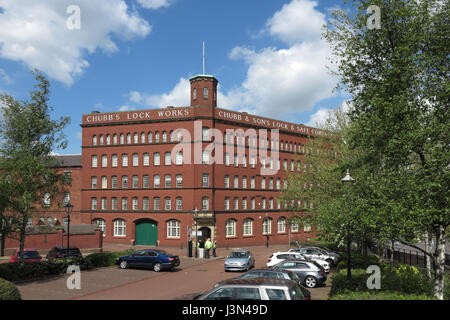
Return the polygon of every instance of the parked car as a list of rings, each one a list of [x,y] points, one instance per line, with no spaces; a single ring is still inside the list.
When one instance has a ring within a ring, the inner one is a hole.
[[[257,278],[280,279],[284,279],[296,281],[304,296],[306,300],[311,300],[311,294],[309,290],[303,286],[302,281],[294,272],[287,270],[268,268],[261,269],[254,269],[231,279],[252,279]],[[219,286],[222,282],[218,282],[215,286]]]
[[[289,259],[280,262],[272,267],[275,269],[281,269],[288,270],[293,272],[301,279],[302,283],[308,288],[312,288],[316,287],[325,283],[327,278],[324,268],[317,263],[313,261],[304,261]]]
[[[294,280],[278,279],[256,278],[254,279],[230,279],[222,281],[219,285],[204,293],[197,293],[186,295],[176,298],[176,300],[251,300],[304,300],[305,298],[298,284]]]
[[[294,252],[299,253],[310,259],[315,259],[327,261],[331,266],[336,265],[338,260],[337,261],[336,257],[332,256],[317,248],[305,247],[301,247],[303,248],[298,248],[290,249],[289,252]]]
[[[271,267],[280,262],[287,259],[294,259],[308,261],[312,261],[316,262],[322,266],[325,270],[326,273],[329,273],[330,269],[330,265],[327,261],[319,259],[309,258],[299,253],[293,251],[289,251],[287,252],[277,252],[273,254],[269,258],[267,263],[266,264],[267,267]]]
[[[46,261],[54,261],[55,259],[70,258],[82,257],[82,255],[80,249],[76,247],[70,247],[70,248],[59,246],[55,246],[57,247],[53,247],[47,254],[46,257]]]
[[[37,250],[33,249],[29,249],[28,248],[24,249],[24,261],[27,262],[39,262],[43,259],[42,258]],[[20,260],[20,251],[18,248],[11,257],[10,255],[10,262],[19,262]]]
[[[230,255],[226,258],[224,265],[225,271],[230,271],[234,270],[239,271],[247,271],[255,266],[255,259],[252,253],[248,250],[233,250]]]
[[[124,269],[133,267],[136,268],[151,268],[155,271],[158,272],[162,270],[169,270],[180,265],[180,261],[179,257],[168,252],[164,250],[154,249],[147,249],[143,250],[139,250],[134,252],[129,255],[120,257],[116,259],[116,263],[120,268]]]

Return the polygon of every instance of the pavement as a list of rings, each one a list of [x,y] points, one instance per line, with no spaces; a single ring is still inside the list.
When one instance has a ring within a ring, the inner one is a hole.
[[[216,248],[217,257],[206,259],[188,257],[186,247],[167,247],[161,246],[157,249],[166,250],[180,257],[180,267],[175,269],[171,272],[156,272],[139,269],[130,269],[122,270],[116,266],[100,268],[81,272],[82,285],[80,290],[69,290],[66,285],[69,275],[63,275],[32,281],[24,281],[15,283],[19,289],[24,300],[66,300],[78,299],[85,300],[122,299],[149,299],[170,300],[183,294],[193,292],[193,288],[203,291],[209,289],[218,281],[236,276],[237,274],[223,272],[223,260],[234,248]],[[288,250],[288,245],[270,245],[270,247],[262,246],[250,246],[244,247],[252,252],[255,257],[257,268],[264,267],[269,256],[274,252]],[[310,289],[313,300],[325,300],[329,292],[332,273],[329,273],[326,286]],[[157,248],[150,246],[137,246],[110,244],[104,244],[103,251],[118,252],[130,249]],[[149,288],[159,288],[156,290],[149,290]]]

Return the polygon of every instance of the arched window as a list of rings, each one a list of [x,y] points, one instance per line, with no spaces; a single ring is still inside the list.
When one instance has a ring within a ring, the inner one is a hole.
[[[128,208],[128,199],[125,197],[123,197],[122,200],[122,210],[127,210]]]
[[[148,143],[152,143],[153,141],[153,137],[152,132],[148,132]]]
[[[129,133],[127,133],[126,143],[129,144],[131,144],[131,134]]]
[[[144,132],[141,132],[141,142],[142,144],[146,142],[145,141],[146,136]]]
[[[263,234],[271,234],[271,230],[272,220],[271,218],[265,218],[263,221]]]
[[[163,131],[162,134],[162,142],[167,142],[167,135],[166,131]]]
[[[156,131],[155,134],[155,142],[157,142],[158,143],[160,139],[160,136],[158,131]]]
[[[120,144],[124,144],[124,135],[122,132],[120,135]]]
[[[121,219],[118,219],[114,221],[114,236],[118,236],[122,237],[126,236],[126,224],[125,220]]]
[[[106,224],[104,220],[102,219],[95,219],[94,218],[93,223],[97,224],[101,231],[102,231],[103,235],[104,237],[106,233],[105,234],[106,228]]]
[[[109,145],[111,144],[111,139],[109,134],[107,134],[106,137],[106,144]]]
[[[174,132],[172,129],[169,134],[169,141],[172,142],[174,141]]]
[[[280,233],[285,233],[286,231],[286,219],[283,217],[282,217],[278,219],[277,224],[277,232]]]
[[[170,238],[180,238],[180,222],[176,220],[168,220],[166,224],[167,224],[167,237]]]
[[[232,237],[236,236],[236,220],[232,219],[230,219],[226,221],[226,237]]]
[[[92,140],[92,145],[95,146],[97,145],[97,136],[95,135],[93,135]]]
[[[169,197],[165,197],[164,200],[164,209],[167,210],[171,210],[171,198]]]
[[[182,197],[177,197],[176,200],[176,210],[183,210],[183,206]]]
[[[154,177],[154,188],[160,188],[160,176],[157,174],[155,174]]]
[[[100,135],[99,136],[99,144],[102,145],[104,144],[104,138],[102,134]]]
[[[250,218],[246,219],[245,219],[243,223],[243,235],[245,236],[252,235],[253,233],[253,220]]]
[[[113,134],[113,143],[115,146],[118,142],[117,138],[117,134]]]

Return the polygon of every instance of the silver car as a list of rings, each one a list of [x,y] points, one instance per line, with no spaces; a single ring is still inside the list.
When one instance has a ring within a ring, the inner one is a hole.
[[[334,266],[338,263],[338,258],[330,255],[326,253],[318,248],[304,247],[300,247],[302,248],[289,249],[289,252],[296,252],[310,259],[316,259],[323,260],[329,263],[330,266]]]
[[[255,259],[252,253],[248,250],[233,250],[231,254],[226,258],[224,265],[225,271],[247,271],[255,266]]]

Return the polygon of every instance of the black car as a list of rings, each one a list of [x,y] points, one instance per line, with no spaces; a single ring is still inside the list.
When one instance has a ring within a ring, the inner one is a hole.
[[[164,250],[149,249],[135,251],[131,255],[119,257],[116,261],[116,263],[120,268],[125,269],[130,267],[141,268],[151,268],[155,271],[158,272],[164,269],[168,269],[169,270],[175,267],[180,265],[180,261],[178,256],[172,254]]]
[[[305,300],[311,300],[311,294],[309,290],[303,286],[302,281],[294,272],[287,270],[267,268],[263,268],[261,269],[257,269],[249,271],[237,277],[232,279],[249,279],[260,278],[279,279],[283,279],[292,280],[296,281],[300,288],[303,293]],[[220,285],[221,281],[215,285],[216,286]]]
[[[46,258],[47,261],[52,261],[56,259],[69,258],[73,258],[82,257],[82,255],[80,249],[76,247],[70,247],[70,248],[59,246],[55,246],[57,247],[54,247],[47,253]]]

